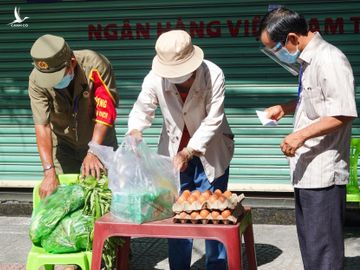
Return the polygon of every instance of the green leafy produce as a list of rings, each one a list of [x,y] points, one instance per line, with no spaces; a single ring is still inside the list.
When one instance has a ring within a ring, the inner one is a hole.
[[[98,181],[94,176],[89,176],[84,179],[80,179],[80,185],[84,188],[85,194],[85,201],[83,211],[84,215],[92,216],[95,220],[102,216],[110,211],[110,207],[112,199],[112,193],[108,186],[108,179],[104,173]],[[104,261],[106,269],[111,269],[113,268],[116,255],[115,252],[115,247],[123,244],[124,240],[120,238],[114,238],[107,239],[104,244],[102,257]],[[93,229],[89,240],[93,241]]]
[[[94,225],[94,218],[83,214],[82,210],[78,210],[69,215],[64,217],[48,237],[42,239],[41,244],[45,251],[51,253],[64,253],[77,252],[83,250],[90,250],[91,246],[90,235]]]
[[[49,195],[43,200],[40,203],[36,209],[32,218],[30,228],[30,239],[34,244],[39,245],[42,239],[48,236],[55,228],[62,218],[63,218],[68,214],[80,208],[84,205],[84,191],[82,187],[78,185],[60,185],[53,194]]]

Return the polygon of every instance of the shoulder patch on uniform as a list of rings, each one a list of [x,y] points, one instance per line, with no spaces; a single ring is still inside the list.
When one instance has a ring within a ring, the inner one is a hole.
[[[101,84],[106,90],[108,94],[114,103],[115,103],[115,99],[105,83],[104,82],[98,70],[96,69],[92,69],[90,72],[89,76],[90,80],[92,80],[93,81],[95,85]]]

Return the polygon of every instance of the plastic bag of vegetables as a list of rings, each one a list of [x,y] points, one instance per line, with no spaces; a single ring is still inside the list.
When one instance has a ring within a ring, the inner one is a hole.
[[[85,250],[90,250],[92,246],[92,242],[90,238],[91,231],[93,230],[94,218],[83,214],[82,210],[78,210],[73,213],[63,218],[53,231],[47,237],[42,239],[41,244],[45,251],[51,253],[67,253],[80,251]]]
[[[173,216],[172,205],[177,197],[180,187],[179,172],[173,168],[172,160],[168,157],[159,155],[150,148],[144,141],[136,142],[130,136],[126,136],[120,147],[115,151],[110,147],[99,145],[93,142],[89,142],[89,147],[99,158],[108,170],[109,186],[112,192],[112,202],[110,210],[117,218],[123,221],[134,223],[143,223],[149,221],[167,218]]]
[[[45,199],[41,201],[37,208],[36,208],[31,220],[30,231],[30,239],[34,244],[39,245],[42,238],[47,237],[54,229],[59,222],[63,218],[68,214],[80,208],[84,205],[84,191],[82,187],[78,185],[60,185],[53,194],[49,195]]]

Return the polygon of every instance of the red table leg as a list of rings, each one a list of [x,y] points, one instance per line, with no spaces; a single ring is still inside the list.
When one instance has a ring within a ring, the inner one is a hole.
[[[125,242],[122,247],[117,247],[116,266],[118,267],[115,269],[122,269],[126,270],[128,269],[129,261],[130,242],[131,238],[129,237],[122,237],[123,240],[125,240]]]
[[[252,223],[249,223],[244,233],[244,239],[247,257],[249,270],[256,270],[257,268],[256,257],[254,239],[253,234],[253,230]]]
[[[107,238],[105,234],[103,236],[103,230],[101,229],[101,225],[96,224],[95,228],[94,229],[94,236],[93,243],[92,258],[91,269],[94,270],[99,270],[101,267],[101,263],[102,253],[104,242]]]

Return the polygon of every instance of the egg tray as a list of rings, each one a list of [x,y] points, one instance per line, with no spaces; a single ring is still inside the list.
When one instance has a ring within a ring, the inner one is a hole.
[[[237,194],[232,194],[232,195],[223,202],[222,202],[218,200],[214,202],[209,202],[211,201],[207,200],[202,203],[201,204],[198,200],[192,203],[190,203],[186,201],[182,203],[175,202],[172,207],[173,212],[177,214],[184,212],[190,213],[194,211],[198,211],[204,209],[214,210],[218,210],[222,211],[226,209],[228,209],[232,210],[245,198],[244,194],[236,195]]]
[[[180,214],[176,214],[173,218],[173,222],[176,223],[187,224],[185,223],[200,224],[222,224],[226,225],[231,224],[236,224],[240,216],[244,213],[244,209],[240,202],[232,211],[231,215],[225,218],[224,217],[220,215],[216,217],[217,218],[212,217],[211,213],[206,217],[204,218],[199,215],[201,214],[199,214],[194,218],[191,217],[191,214],[186,214],[186,216],[181,217],[181,215]]]

